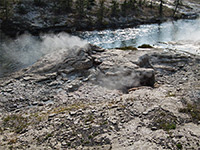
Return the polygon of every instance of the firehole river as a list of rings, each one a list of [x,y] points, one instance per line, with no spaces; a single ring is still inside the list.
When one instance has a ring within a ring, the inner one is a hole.
[[[10,73],[33,64],[35,62],[43,56],[53,50],[60,48],[71,48],[70,44],[74,45],[84,45],[86,41],[92,44],[108,49],[129,46],[137,47],[143,44],[149,44],[155,47],[161,48],[165,48],[167,50],[176,50],[180,52],[184,52],[190,54],[200,55],[200,18],[195,20],[185,20],[171,21],[160,24],[141,25],[137,27],[132,28],[118,29],[114,30],[92,31],[79,32],[75,33],[75,36],[79,36],[81,39],[76,37],[65,34],[53,35],[43,35],[40,37],[34,37],[28,34],[20,36],[16,39],[11,39],[7,38],[1,34],[0,41],[0,77],[4,76]]]

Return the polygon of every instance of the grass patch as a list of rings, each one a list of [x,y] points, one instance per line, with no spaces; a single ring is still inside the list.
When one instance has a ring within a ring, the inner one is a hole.
[[[176,124],[174,123],[170,123],[166,122],[168,123],[161,123],[160,126],[163,130],[167,131],[176,129]]]
[[[168,132],[168,134],[170,130],[172,130],[176,129],[177,119],[171,112],[161,110],[157,110],[159,111],[153,113],[152,115],[153,119],[152,117],[152,124],[148,127],[153,128],[151,127],[156,127],[156,129],[163,129],[163,130]]]
[[[177,143],[179,144],[176,144],[178,150],[181,150],[183,148],[181,143]]]
[[[12,145],[8,147],[9,150],[13,150],[13,146]]]
[[[51,137],[53,137],[53,134],[52,133],[48,133],[45,138],[44,140],[46,140]]]
[[[84,144],[86,145],[90,144],[90,141],[85,141]]]
[[[94,137],[100,134],[101,133],[95,132],[93,134]]]
[[[106,120],[105,120],[100,123],[101,127],[103,125],[108,125],[108,121]]]
[[[9,144],[15,144],[17,142],[17,138],[12,138],[14,139],[10,139],[8,143]]]
[[[163,118],[164,119],[161,118],[157,120],[155,120],[155,124],[156,123],[158,129],[162,129],[166,131],[172,130],[176,129],[176,123],[172,120],[167,120]]]
[[[128,46],[124,47],[120,47],[115,49],[124,50],[134,50],[132,51],[139,50],[135,47],[131,46]]]
[[[89,134],[88,139],[92,139],[93,137],[94,136],[90,135]]]
[[[94,118],[95,119],[93,115],[91,114],[87,116],[85,122],[86,123],[90,122],[90,123],[94,122]]]
[[[55,108],[50,112],[48,113],[53,113],[57,114],[65,112],[68,112],[74,110],[83,109],[87,107],[87,105],[82,103],[74,103],[76,104],[69,105],[65,107],[62,106]]]
[[[23,117],[20,115],[12,114],[14,115],[8,115],[7,117],[3,118],[3,124],[4,128],[8,128],[12,130],[13,132],[20,133],[24,131],[25,131],[26,127],[27,129],[28,124],[27,119]]]
[[[189,114],[191,118],[194,123],[198,123],[200,120],[200,105],[196,104],[187,104],[185,108],[183,108],[179,109],[179,112],[188,114],[188,116]]]
[[[38,124],[36,123],[43,121],[46,117],[47,119],[46,115],[47,117],[47,114],[40,114],[37,112],[38,113],[31,114],[30,118],[32,123]]]
[[[147,44],[143,44],[140,46],[137,47],[139,48],[153,48],[151,45]]]
[[[67,143],[67,146],[70,147],[71,145],[71,143]]]

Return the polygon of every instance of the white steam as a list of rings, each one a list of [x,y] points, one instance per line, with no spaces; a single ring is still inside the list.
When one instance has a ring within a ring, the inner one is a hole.
[[[106,87],[110,89],[116,89],[124,91],[133,87],[144,86],[153,86],[153,85],[155,81],[154,70],[150,68],[139,68],[131,66],[127,67],[128,66],[125,66],[129,64],[125,63],[122,65],[120,65],[114,64],[114,66],[110,66],[108,71],[107,69],[105,70],[101,68],[100,67],[101,72],[97,78],[97,81],[99,85]]]
[[[191,21],[192,22],[187,21],[189,22],[185,22],[180,24],[181,28],[177,35],[178,36],[178,40],[184,40],[188,41],[186,40],[193,41],[199,41],[200,39],[200,18],[199,18],[195,20],[195,24]]]
[[[175,37],[176,35],[176,40],[171,42],[168,42],[167,45],[168,48],[181,51],[190,53],[198,55],[200,55],[200,18],[195,20],[195,24],[193,23],[193,19],[191,22],[190,20],[183,22],[179,22],[181,23],[179,28],[181,28],[176,32]]]
[[[40,35],[39,37],[35,37],[29,34],[25,34],[20,36],[15,40],[14,40],[4,43],[2,47],[4,55],[12,61],[17,62],[24,65],[24,66],[32,64],[46,54],[51,53],[49,52],[55,51],[61,49],[69,49],[74,47],[75,46],[79,46],[81,47],[86,45],[87,43],[86,41],[82,40],[78,37],[72,36],[66,33],[60,33],[58,34],[48,34]]]
[[[124,70],[120,70],[119,68],[119,72],[121,73],[117,74],[118,73],[111,75],[106,75],[98,77],[98,84],[99,84],[104,87],[106,87],[110,89],[127,90],[128,88],[140,86],[140,78],[139,78],[137,73],[136,72],[132,72],[128,75],[124,74],[123,73]]]

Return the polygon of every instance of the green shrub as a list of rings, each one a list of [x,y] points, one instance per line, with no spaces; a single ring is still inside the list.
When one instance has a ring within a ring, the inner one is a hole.
[[[115,49],[126,50],[139,50],[135,47],[131,46],[126,46],[128,47],[121,47]]]
[[[46,140],[51,137],[53,137],[53,134],[52,133],[48,133],[45,138],[44,140]]]
[[[161,128],[166,131],[172,130],[176,129],[176,124],[174,123],[163,123],[162,125],[161,123]]]
[[[151,45],[147,44],[143,44],[140,46],[137,47],[139,48],[153,48]]]
[[[154,130],[161,129],[168,132],[168,134],[170,130],[172,130],[176,129],[176,126],[178,122],[176,115],[175,117],[174,114],[170,112],[162,110],[157,110],[154,113],[153,117],[152,115],[152,124],[149,125],[150,129],[151,128]],[[151,127],[156,127],[154,128]]]
[[[43,0],[34,0],[34,4],[39,7],[43,7],[47,5],[46,4]]]
[[[180,143],[176,144],[176,145],[179,150],[182,149],[182,145],[183,144]]]

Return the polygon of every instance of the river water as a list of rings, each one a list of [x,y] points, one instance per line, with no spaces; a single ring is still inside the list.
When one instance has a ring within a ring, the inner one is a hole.
[[[94,31],[80,32],[79,35],[81,38],[86,39],[89,43],[94,44],[107,49],[114,48],[116,48],[128,46],[132,46],[137,47],[143,44],[149,44],[156,47],[159,47],[183,51],[195,54],[200,54],[200,19],[195,19],[197,20],[180,20],[172,22],[167,22],[160,24],[141,25],[137,27],[133,28],[129,28],[113,30]]]
[[[28,66],[34,63],[44,55],[52,51],[62,48],[69,48],[75,45],[83,46],[86,42],[108,49],[112,48],[116,48],[128,46],[132,46],[137,47],[143,44],[149,44],[155,47],[186,52],[198,55],[200,55],[200,19],[195,20],[180,20],[172,22],[171,21],[160,24],[141,25],[137,27],[131,28],[119,29],[113,30],[93,31],[79,32],[75,34],[85,40],[87,40],[83,41],[75,37],[63,34],[59,35],[44,35],[40,38],[29,35],[23,35],[16,39],[9,39],[1,34],[0,45],[0,77],[8,74],[12,72]]]

